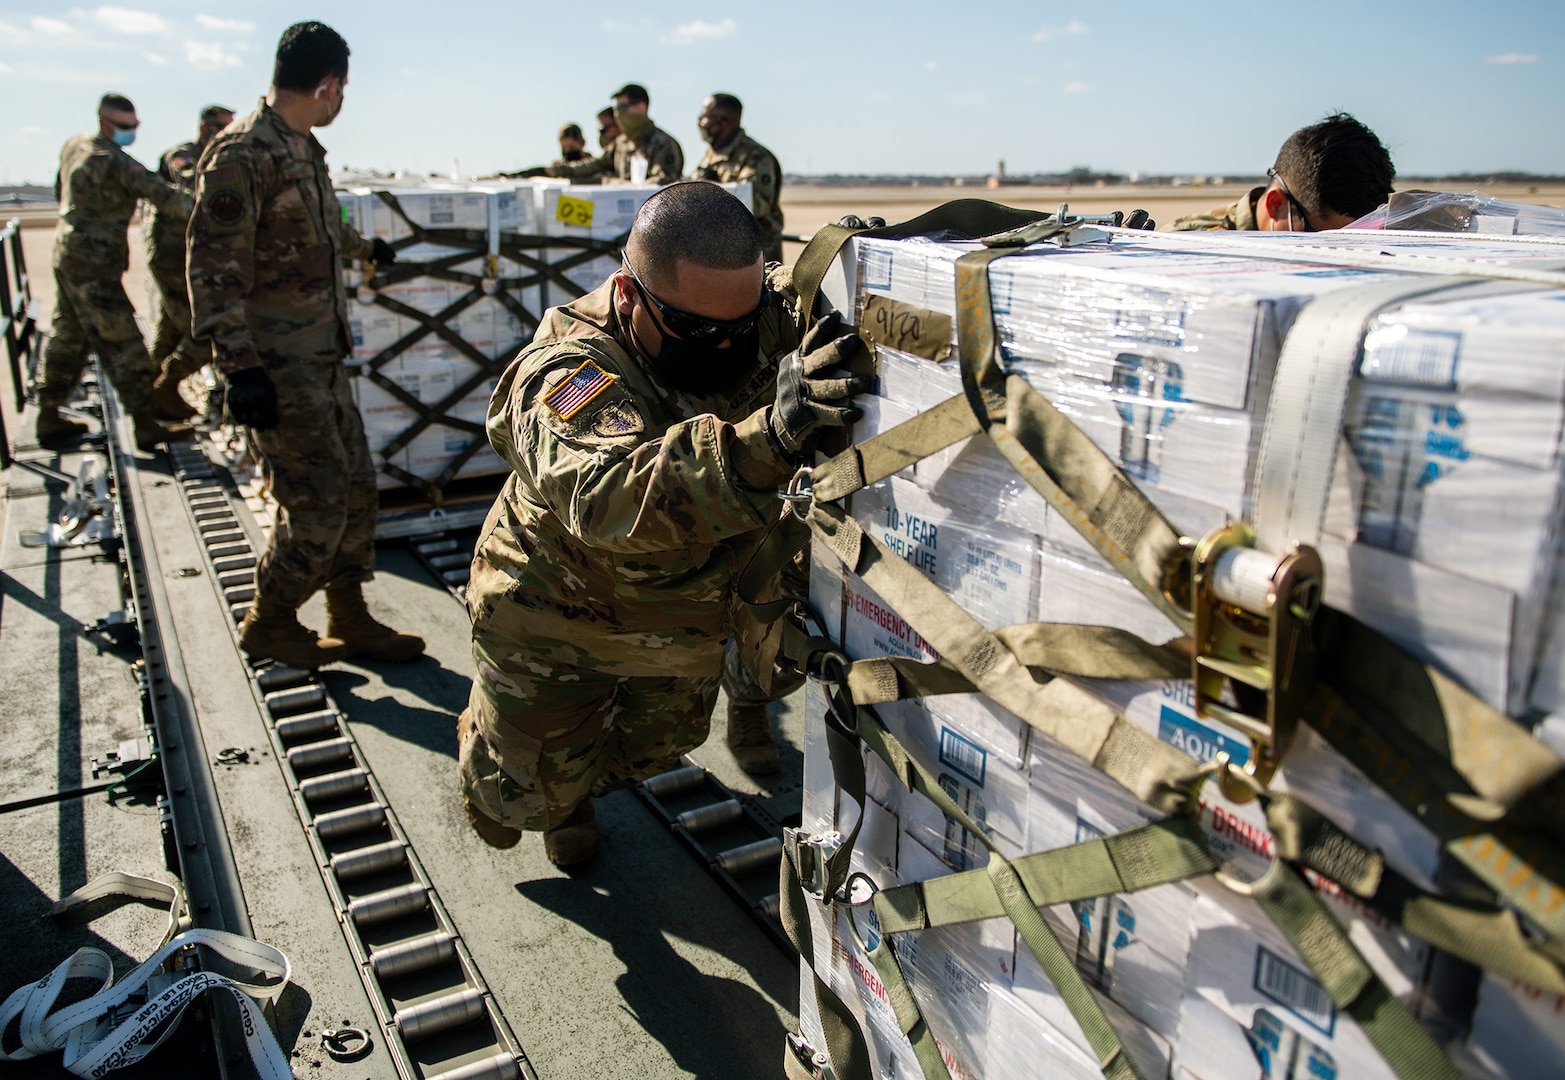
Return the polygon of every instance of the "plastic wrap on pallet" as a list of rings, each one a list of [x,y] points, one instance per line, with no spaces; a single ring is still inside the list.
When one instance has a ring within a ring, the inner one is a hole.
[[[1387,203],[1344,228],[1358,230],[1402,230],[1471,233],[1491,235],[1536,235],[1565,236],[1565,211],[1555,207],[1518,203],[1480,194],[1474,191],[1460,192],[1409,191],[1393,193]]]
[[[1379,317],[1370,325],[1344,420],[1349,453],[1341,455],[1322,547],[1328,561],[1327,598],[1456,676],[1513,716],[1528,711],[1558,552],[1561,510],[1559,444],[1565,424],[1565,386],[1556,348],[1565,320],[1558,292],[1498,285],[1476,294],[1409,302]],[[1031,252],[998,262],[989,271],[1005,361],[1091,436],[1181,528],[1197,536],[1219,516],[1245,516],[1272,375],[1283,337],[1301,307],[1323,292],[1392,277],[1391,271],[1292,261],[1286,240],[1275,259],[1127,237],[1110,246]],[[1047,581],[1043,592],[1048,621],[1069,621],[1059,604],[1093,592],[1105,567],[981,439],[973,439],[918,463],[908,477],[953,508],[1044,534]],[[867,303],[889,301],[950,313],[954,305],[954,261],[973,244],[864,240],[851,243],[852,273],[828,277],[828,291],[853,278],[855,293],[829,299],[861,317]],[[884,430],[958,391],[956,368],[877,347],[878,392],[856,435]],[[1382,247],[1404,256],[1528,262],[1565,246],[1378,235]],[[1128,594],[1102,621],[1139,632],[1161,622],[1150,605]],[[1338,247],[1349,264],[1370,234],[1334,235],[1308,245]]]
[[[1496,1077],[1502,1080],[1530,1080],[1537,1077],[1561,1075],[1565,1070],[1565,997],[1542,992],[1510,979],[1490,974],[1482,979],[1467,1045],[1473,1060],[1467,1063],[1458,1058],[1458,1064],[1470,1066],[1463,1070],[1476,1077]]]

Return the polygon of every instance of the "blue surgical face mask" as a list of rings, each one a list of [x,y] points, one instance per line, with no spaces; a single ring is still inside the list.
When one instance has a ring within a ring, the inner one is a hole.
[[[133,144],[136,138],[136,129],[125,130],[116,128],[111,137],[113,142],[118,146],[123,147],[127,147]]]

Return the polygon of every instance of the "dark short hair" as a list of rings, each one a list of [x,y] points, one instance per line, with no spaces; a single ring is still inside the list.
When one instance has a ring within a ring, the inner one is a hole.
[[[120,94],[111,92],[103,95],[100,99],[97,110],[101,113],[107,111],[134,112],[136,107],[129,98]]]
[[[650,104],[650,98],[648,92],[644,86],[634,83],[627,83],[611,95],[612,98],[627,97],[632,104]]]
[[[741,100],[735,95],[724,92],[717,92],[710,96],[711,105],[718,110],[730,113],[736,117],[742,116],[743,106]]]
[[[283,33],[278,43],[272,84],[278,89],[307,92],[312,90],[328,77],[347,78],[350,50],[344,38],[332,28],[317,20],[292,24]]]
[[[604,108],[597,113],[597,119],[602,120],[606,118],[612,119],[614,111],[612,105]]]
[[[749,206],[718,185],[703,181],[688,181],[668,185],[649,198],[635,217],[628,244],[636,248],[636,272],[653,291],[677,287],[677,263],[684,260],[710,269],[733,270],[755,266],[764,256],[761,230]]]
[[[558,134],[558,139],[564,139],[569,138],[584,141],[584,137],[580,126],[574,123],[568,123],[561,128]]]
[[[228,107],[217,104],[209,104],[202,109],[200,115],[200,124],[209,125],[217,123],[224,114],[232,118],[234,110]]]
[[[1280,148],[1274,167],[1296,199],[1310,215],[1319,215],[1330,212],[1358,219],[1384,203],[1391,193],[1396,172],[1389,154],[1374,132],[1347,113],[1334,113],[1318,123],[1296,130]]]

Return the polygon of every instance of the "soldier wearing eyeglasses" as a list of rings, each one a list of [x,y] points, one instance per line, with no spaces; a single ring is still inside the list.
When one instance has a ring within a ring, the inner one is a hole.
[[[1395,175],[1389,154],[1373,131],[1347,114],[1338,113],[1293,133],[1280,148],[1275,164],[1267,172],[1270,184],[1254,188],[1232,205],[1177,220],[1169,228],[1173,231],[1211,230],[1312,232],[1344,227],[1387,202]]]
[[[748,207],[714,184],[675,183],[647,201],[634,221],[622,268],[594,292],[548,313],[533,342],[511,363],[492,398],[488,419],[489,441],[514,470],[488,517],[475,556],[468,591],[476,672],[470,702],[459,723],[461,789],[469,820],[488,844],[509,848],[526,831],[542,831],[547,856],[559,866],[582,862],[597,851],[598,835],[591,799],[665,771],[706,738],[727,640],[735,628],[735,577],[780,511],[777,491],[811,455],[820,430],[848,425],[858,416],[850,398],[868,387],[865,378],[830,372],[860,348],[833,315],[823,319],[801,340],[802,314],[786,268],[765,268],[761,231]]]

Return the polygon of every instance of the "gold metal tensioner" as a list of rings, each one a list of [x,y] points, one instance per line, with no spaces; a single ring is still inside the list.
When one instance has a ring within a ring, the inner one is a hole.
[[[1241,523],[1232,523],[1207,533],[1195,546],[1192,560],[1193,644],[1192,672],[1197,717],[1218,719],[1244,733],[1251,745],[1249,760],[1242,765],[1246,779],[1233,776],[1238,763],[1217,770],[1223,795],[1235,802],[1248,802],[1271,780],[1296,731],[1301,711],[1314,679],[1316,656],[1310,627],[1324,596],[1324,568],[1315,548],[1300,543],[1280,557],[1256,549],[1253,529]],[[1233,683],[1232,706],[1222,699],[1228,681]]]

